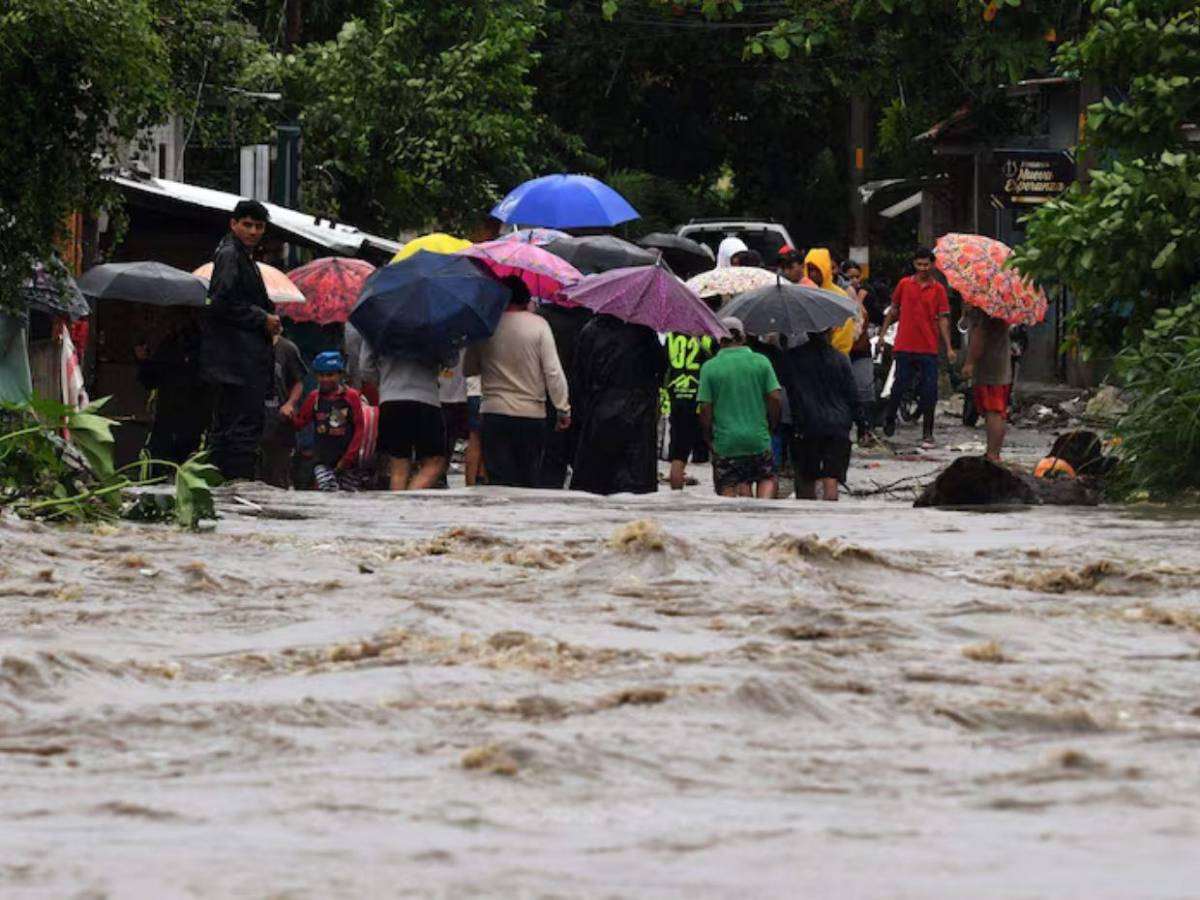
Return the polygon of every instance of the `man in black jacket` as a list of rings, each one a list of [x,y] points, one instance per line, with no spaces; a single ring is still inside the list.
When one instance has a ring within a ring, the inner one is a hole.
[[[206,379],[214,386],[214,416],[209,435],[213,462],[226,479],[254,479],[257,451],[264,424],[265,401],[272,384],[274,357],[271,337],[282,329],[252,254],[264,235],[269,213],[260,202],[242,199],[233,210],[229,231],[216,248],[205,317],[203,361]]]
[[[783,358],[784,383],[790,400],[794,428],[793,459],[797,499],[817,500],[817,486],[822,488],[821,500],[832,501],[838,500],[838,484],[846,481],[851,451],[850,429],[862,417],[857,388],[848,358],[830,345],[830,331],[809,334],[806,343],[788,349]]]

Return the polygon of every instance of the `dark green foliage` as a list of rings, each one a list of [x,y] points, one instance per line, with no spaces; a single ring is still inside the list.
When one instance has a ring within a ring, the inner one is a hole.
[[[181,465],[160,461],[152,462],[175,470],[174,498],[129,495],[130,488],[158,483],[161,479],[132,480],[123,470],[114,470],[112,460],[112,421],[98,414],[106,400],[97,401],[79,412],[59,403],[38,399],[26,404],[0,403],[0,509],[9,508],[24,517],[63,521],[114,520],[124,515],[141,520],[171,517],[182,526],[195,527],[202,518],[215,518],[210,487],[220,482],[219,472],[199,454]],[[126,468],[143,467],[142,462]],[[71,439],[64,439],[63,428]]]
[[[163,116],[169,96],[164,44],[158,32],[150,0],[6,0],[0,7],[0,83],[4,91],[3,126],[0,130],[0,308],[17,309],[17,287],[30,275],[32,261],[50,259],[69,213],[97,209],[110,195],[98,178],[101,157]]]
[[[1122,461],[1115,489],[1123,495],[1142,490],[1155,497],[1174,497],[1200,489],[1200,289],[1193,291],[1189,301],[1170,310],[1160,310],[1138,344],[1123,351],[1117,358],[1117,370],[1134,399],[1131,409],[1120,421],[1116,431],[1121,439],[1120,454]]]

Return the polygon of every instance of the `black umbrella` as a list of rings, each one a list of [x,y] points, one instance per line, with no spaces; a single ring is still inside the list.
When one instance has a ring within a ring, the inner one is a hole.
[[[684,278],[713,268],[715,264],[715,256],[711,248],[705,244],[675,234],[656,232],[644,236],[637,243],[643,247],[662,251],[663,256],[675,272]]]
[[[125,263],[109,263],[96,266],[86,272],[79,280],[79,287],[85,295],[101,300],[116,300],[162,306],[205,306],[207,287],[201,279],[192,274],[158,262],[145,261]]]
[[[19,292],[21,297],[28,305],[42,310],[52,315],[68,316],[72,321],[91,315],[88,303],[75,281],[60,262],[48,268],[39,262],[34,264],[33,274],[21,286]]]
[[[559,239],[546,244],[544,249],[569,262],[584,274],[595,274],[619,268],[653,265],[658,261],[659,254],[639,247],[634,244],[611,235],[594,235]]]
[[[844,325],[847,319],[858,314],[857,302],[845,295],[812,286],[801,286],[780,278],[777,283],[742,293],[720,310],[721,317],[735,317],[741,320],[748,334],[755,335],[779,334],[787,336],[792,345],[804,343],[809,332],[819,332]]]

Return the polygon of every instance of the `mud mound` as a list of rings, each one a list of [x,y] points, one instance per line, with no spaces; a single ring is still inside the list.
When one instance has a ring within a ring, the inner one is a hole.
[[[1099,494],[1077,480],[1059,480],[1036,479],[1026,472],[1017,471],[991,461],[981,456],[959,458],[940,473],[923,491],[914,503],[915,507],[955,507],[1029,505],[1098,505]]]

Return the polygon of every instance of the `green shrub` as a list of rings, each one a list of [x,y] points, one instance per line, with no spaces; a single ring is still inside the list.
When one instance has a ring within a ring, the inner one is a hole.
[[[1171,498],[1200,489],[1200,288],[1195,289],[1187,302],[1168,310],[1160,310],[1139,343],[1123,351],[1116,359],[1117,372],[1132,397],[1132,405],[1114,429],[1120,438],[1121,467],[1114,488],[1125,497],[1135,491],[1144,491],[1157,498]]]
[[[160,460],[146,460],[115,470],[112,460],[114,422],[98,414],[107,397],[79,410],[39,398],[24,404],[0,403],[0,510],[10,509],[22,517],[77,522],[131,518],[144,520],[171,519],[186,527],[195,527],[202,518],[215,518],[210,486],[220,482],[219,472],[198,454],[180,465]],[[125,472],[148,469],[150,464],[175,471],[174,496],[134,496],[129,489],[160,483],[162,478],[131,479]]]

